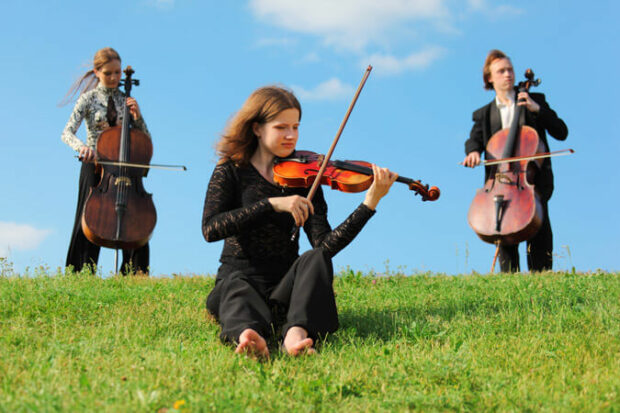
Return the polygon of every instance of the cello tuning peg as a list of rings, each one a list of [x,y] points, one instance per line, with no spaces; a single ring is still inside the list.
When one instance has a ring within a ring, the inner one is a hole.
[[[541,79],[535,79],[534,81],[534,73],[531,68],[526,69],[526,70],[524,75],[527,80],[519,83],[519,88],[524,87],[526,92],[531,86],[537,86],[541,83]]]
[[[528,80],[532,81],[534,77],[534,73],[531,68],[527,68],[524,75]]]

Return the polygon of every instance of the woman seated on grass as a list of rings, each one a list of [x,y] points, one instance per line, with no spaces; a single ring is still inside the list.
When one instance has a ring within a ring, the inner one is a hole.
[[[295,151],[301,114],[300,104],[291,91],[278,87],[263,87],[253,92],[230,122],[217,147],[219,160],[208,185],[204,207],[202,225],[203,235],[208,242],[225,239],[215,286],[207,298],[207,310],[222,324],[221,339],[226,342],[236,343],[236,353],[270,357],[266,338],[283,336],[282,348],[290,355],[313,354],[316,340],[338,329],[338,317],[333,288],[333,270],[331,258],[351,242],[374,213],[379,200],[387,194],[398,174],[373,165],[374,181],[366,193],[365,199],[340,226],[332,230],[327,220],[327,206],[320,187],[311,203],[306,197],[308,189],[282,188],[275,183],[273,175],[274,160],[278,157],[288,157]],[[294,225],[303,226],[313,249],[299,256],[298,237],[291,241],[291,230]]]

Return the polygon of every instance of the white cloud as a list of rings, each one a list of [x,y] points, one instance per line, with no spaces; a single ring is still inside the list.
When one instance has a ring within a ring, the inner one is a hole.
[[[295,32],[321,36],[326,43],[354,50],[361,50],[369,43],[382,38],[397,25],[413,21],[434,20],[442,20],[450,16],[444,4],[445,0],[317,0],[311,2],[306,0],[250,0],[250,8],[257,17],[270,24]]]
[[[0,221],[0,256],[7,257],[10,251],[27,250],[36,249],[39,245],[51,232],[50,230],[46,230],[38,229],[29,225],[19,224],[12,222],[4,222]]]
[[[488,4],[487,0],[468,0],[468,3],[471,10],[482,13],[486,15],[491,18],[499,18],[508,15],[520,15],[524,13],[524,10],[519,8],[512,5],[502,5],[492,6]]]
[[[346,84],[336,78],[332,78],[322,83],[321,83],[311,90],[304,89],[303,87],[293,85],[292,88],[298,97],[302,100],[337,100],[345,98],[351,98],[355,92],[355,88],[353,86]]]
[[[384,54],[374,54],[361,60],[361,66],[365,67],[368,63],[374,67],[376,73],[383,76],[387,75],[398,74],[406,71],[423,69],[429,66],[438,59],[444,55],[445,51],[442,47],[430,47],[402,58]]]
[[[489,14],[495,17],[500,17],[506,15],[521,15],[525,13],[525,10],[523,9],[518,8],[511,5],[500,5],[498,6],[490,9]]]
[[[301,58],[301,62],[308,63],[315,63],[321,61],[321,58],[319,54],[315,52],[310,52]]]

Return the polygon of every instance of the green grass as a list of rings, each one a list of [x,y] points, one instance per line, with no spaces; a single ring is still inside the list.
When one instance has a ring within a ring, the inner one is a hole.
[[[428,275],[373,277],[346,270],[334,281],[342,328],[321,345],[318,356],[293,359],[272,348],[272,360],[261,363],[232,353],[232,348],[219,343],[219,327],[207,318],[203,302],[214,282],[211,277],[137,278],[102,278],[84,274],[66,276],[42,271],[25,277],[5,273],[0,279],[0,412],[41,411],[189,411],[529,411],[620,411],[620,277],[619,273],[432,276]]]

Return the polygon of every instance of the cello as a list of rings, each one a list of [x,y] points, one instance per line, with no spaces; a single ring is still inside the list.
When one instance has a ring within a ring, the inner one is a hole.
[[[98,184],[91,189],[85,204],[81,221],[82,229],[87,239],[95,245],[117,249],[136,249],[145,245],[151,237],[157,218],[151,194],[146,192],[142,180],[148,170],[153,151],[151,139],[147,134],[137,129],[131,129],[129,108],[124,104],[122,125],[110,127],[102,132],[97,142],[97,165],[100,175]],[[124,71],[126,76],[124,82],[126,97],[130,97],[132,85],[139,85],[139,81],[131,78],[134,72],[130,65]]]
[[[516,105],[513,119],[510,126],[495,133],[488,142],[486,148],[487,158],[499,162],[487,162],[490,168],[489,173],[483,188],[478,189],[469,209],[468,216],[469,225],[483,241],[498,245],[493,263],[493,269],[500,245],[514,245],[533,237],[541,227],[543,219],[543,210],[540,198],[533,183],[537,170],[541,167],[543,155],[545,148],[535,129],[526,125],[521,126],[521,120],[524,115],[523,106]],[[518,92],[528,92],[531,86],[536,86],[541,83],[539,79],[534,80],[534,73],[529,68],[525,74],[526,80],[518,84]]]

